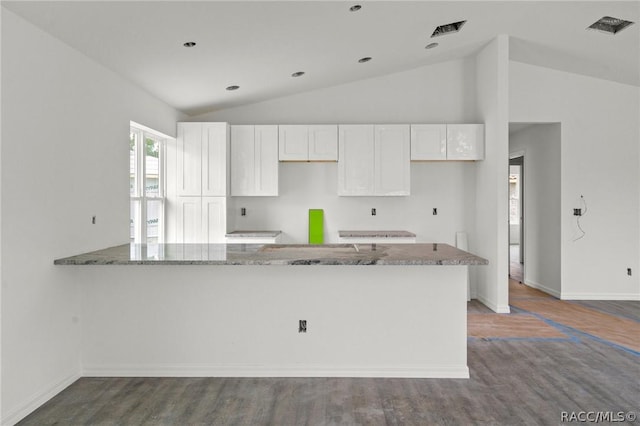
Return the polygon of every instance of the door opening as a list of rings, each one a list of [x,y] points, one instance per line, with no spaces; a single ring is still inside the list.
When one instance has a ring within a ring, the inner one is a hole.
[[[509,278],[517,281],[523,284],[524,278],[524,173],[524,155],[519,155],[510,159],[509,166]]]

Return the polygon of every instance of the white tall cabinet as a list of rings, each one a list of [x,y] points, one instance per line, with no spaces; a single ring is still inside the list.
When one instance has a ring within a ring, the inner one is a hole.
[[[230,127],[231,131],[231,196],[278,196],[278,125],[236,125]]]
[[[401,196],[410,194],[410,125],[339,125],[338,189],[338,195],[345,196]]]
[[[179,243],[225,243],[226,225],[227,198],[229,191],[229,159],[230,135],[228,123],[179,122],[177,126],[177,137],[174,146],[168,147],[167,154],[167,241]]]

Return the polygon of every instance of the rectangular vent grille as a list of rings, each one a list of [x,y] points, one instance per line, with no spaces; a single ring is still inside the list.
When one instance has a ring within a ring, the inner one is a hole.
[[[594,23],[587,28],[595,30],[609,34],[615,34],[619,32],[625,28],[633,24],[634,22],[608,16],[605,16]]]
[[[467,21],[463,20],[458,22],[451,23],[439,26],[432,32],[431,38],[458,32]]]

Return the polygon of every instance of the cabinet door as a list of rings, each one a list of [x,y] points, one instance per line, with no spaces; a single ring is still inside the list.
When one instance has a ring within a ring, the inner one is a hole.
[[[204,123],[202,127],[202,196],[225,196],[228,192],[228,167],[227,162],[229,147],[229,136],[228,125],[225,123]]]
[[[226,197],[203,197],[202,200],[202,243],[212,244],[217,243],[225,243],[226,239],[225,235],[227,230],[226,225]]]
[[[308,127],[308,155],[309,161],[338,161],[338,125],[312,125]]]
[[[447,160],[447,126],[443,124],[425,124],[423,125],[411,125],[411,160]]]
[[[480,160],[484,159],[484,125],[480,124],[459,124],[455,125],[447,125],[447,160]]]
[[[410,129],[409,125],[375,125],[375,181],[374,194],[384,196],[402,196],[410,194]]]
[[[339,132],[338,182],[338,195],[374,195],[374,127],[371,125],[339,125]]]
[[[237,126],[231,126],[231,191],[232,196],[250,195],[253,191],[255,178],[255,169],[254,165],[255,153],[254,145],[255,143],[254,126],[250,125],[241,125]]]
[[[308,154],[308,126],[304,125],[280,125],[278,128],[278,137],[279,159],[281,161],[306,161],[309,159]]]
[[[177,227],[176,231],[177,243],[200,243],[202,239],[202,201],[201,197],[178,197],[176,201],[177,215]]]
[[[177,178],[177,196],[197,196],[201,195],[201,162],[202,140],[202,123],[178,123],[177,128],[176,153],[177,159],[177,166],[176,170]]]
[[[255,127],[255,155],[254,192],[249,195],[264,196],[278,196],[278,172],[279,168],[278,155],[278,125],[260,125]]]

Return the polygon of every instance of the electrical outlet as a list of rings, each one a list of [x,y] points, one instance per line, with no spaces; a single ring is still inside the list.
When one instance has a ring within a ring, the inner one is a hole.
[[[573,215],[576,216],[582,216],[582,209],[580,208],[575,208],[573,209],[574,211]]]
[[[432,213],[433,215],[437,215],[438,213],[437,208],[433,208]]]
[[[97,216],[93,215],[91,221],[91,223],[95,225],[96,223],[96,217]]]
[[[246,208],[242,207],[241,210],[241,216],[246,216]]]
[[[376,215],[376,208],[372,208],[371,211],[371,215],[374,216]]]
[[[299,327],[298,332],[301,333],[306,333],[307,331],[307,321],[305,320],[299,320]]]
[[[627,274],[628,276],[632,276],[632,270],[631,268],[627,268]]]

